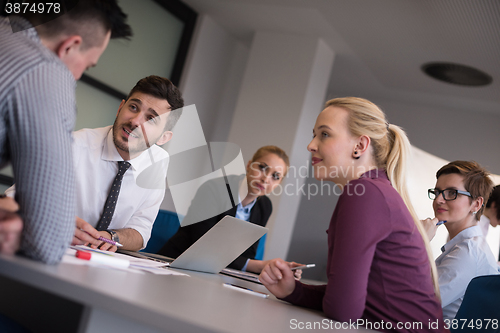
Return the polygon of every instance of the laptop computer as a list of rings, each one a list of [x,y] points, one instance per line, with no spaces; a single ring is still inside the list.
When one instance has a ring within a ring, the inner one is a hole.
[[[167,262],[170,262],[169,267],[212,273],[218,273],[228,265],[265,234],[269,229],[240,219],[229,216],[226,216],[213,227],[185,251],[176,260],[164,256],[139,252],[137,254],[143,256]],[[125,251],[119,250],[122,252],[133,255],[130,251]]]

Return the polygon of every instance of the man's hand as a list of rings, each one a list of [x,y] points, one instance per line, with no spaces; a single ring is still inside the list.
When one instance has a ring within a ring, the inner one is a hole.
[[[259,279],[267,289],[277,297],[279,298],[283,298],[289,295],[294,291],[295,287],[295,280],[294,275],[289,266],[288,263],[283,260],[278,258],[278,259],[269,260],[267,264],[262,271],[259,277]]]
[[[19,206],[16,201],[12,198],[7,196],[2,195],[1,197],[0,195],[0,209],[2,209],[6,211],[15,213],[16,212],[19,210]]]
[[[118,247],[109,243],[103,242],[102,243],[99,247],[100,250],[108,251],[112,252],[116,252]],[[112,235],[109,232],[105,231],[98,231],[98,232],[100,235],[101,236],[108,239],[111,239]]]
[[[103,242],[97,239],[102,235],[88,223],[82,219],[76,216],[76,227],[74,236],[71,245],[90,245],[94,248],[96,248],[102,244]],[[109,233],[108,235],[107,232],[105,237],[109,237]]]
[[[19,215],[12,212],[0,209],[0,253],[12,255],[19,249],[21,236],[21,232],[23,228],[23,223]]]

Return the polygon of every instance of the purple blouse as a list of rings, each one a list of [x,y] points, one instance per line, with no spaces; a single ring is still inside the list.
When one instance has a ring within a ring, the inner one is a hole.
[[[384,169],[376,169],[363,174],[359,179],[350,181],[339,198],[328,229],[328,246],[327,285],[317,286],[306,285],[297,281],[294,293],[283,299],[294,304],[321,310],[330,318],[343,322],[355,322],[360,319],[378,324],[377,330],[384,331],[413,332],[431,332],[442,331],[443,321],[441,305],[435,295],[430,272],[431,270],[423,240],[404,202],[396,190],[392,187]],[[430,324],[438,321],[440,329],[433,330]]]

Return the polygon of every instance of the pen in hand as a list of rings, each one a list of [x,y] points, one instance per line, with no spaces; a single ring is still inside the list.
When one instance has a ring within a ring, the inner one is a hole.
[[[308,265],[304,265],[293,267],[290,269],[293,271],[300,269],[302,270],[315,267],[315,264],[306,264]]]
[[[447,222],[446,220],[444,221],[440,221],[435,225],[438,226],[439,226]]]
[[[123,245],[110,239],[100,236],[98,239],[98,240],[114,245],[118,247],[122,247]]]

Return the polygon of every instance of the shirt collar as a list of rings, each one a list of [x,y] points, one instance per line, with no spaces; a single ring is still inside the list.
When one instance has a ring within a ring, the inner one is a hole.
[[[464,240],[479,236],[482,236],[483,234],[479,226],[475,224],[475,226],[470,227],[463,230],[459,233],[456,236],[443,246],[442,245],[441,250],[443,253],[448,250],[454,247],[455,245]]]
[[[257,199],[257,198],[252,201],[252,202],[247,205],[243,207],[242,205],[242,201],[240,196],[238,194],[239,205],[238,203],[238,208],[240,208],[246,211],[247,212],[251,210],[255,204]]]
[[[375,179],[379,179],[389,181],[386,170],[382,168],[378,169],[373,169],[366,172],[360,176],[360,179],[365,178]]]
[[[153,156],[154,161],[157,162],[163,159],[168,158],[168,154],[166,151],[159,147],[155,149],[156,145],[153,145],[148,149],[144,151],[138,156],[128,161],[131,165],[131,167],[135,172],[139,173],[148,167],[152,165],[152,162],[150,154],[150,149]],[[104,146],[101,155],[101,159],[109,161],[123,161],[123,159],[119,153],[114,143],[113,138],[113,127],[111,126],[106,137]]]

